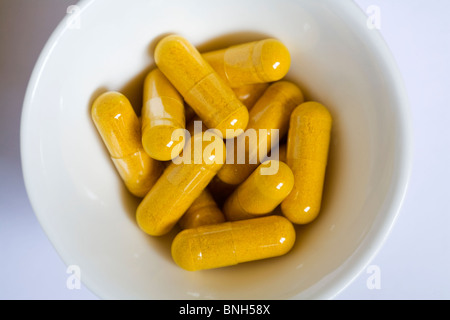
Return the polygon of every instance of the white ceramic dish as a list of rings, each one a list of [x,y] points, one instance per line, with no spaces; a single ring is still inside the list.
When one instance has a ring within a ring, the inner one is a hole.
[[[367,264],[383,243],[399,211],[406,189],[411,163],[409,117],[406,94],[396,65],[378,32],[367,28],[365,15],[353,2],[329,0],[230,0],[226,1],[88,0],[79,4],[79,15],[75,23],[62,22],[48,41],[32,74],[24,104],[21,133],[21,147],[24,176],[29,197],[41,225],[65,263],[80,266],[82,281],[101,298],[128,299],[313,299],[332,298],[349,284]],[[170,257],[170,244],[175,232],[161,238],[151,238],[138,229],[134,216],[138,200],[128,194],[117,175],[90,117],[90,104],[104,90],[119,90],[126,94],[138,110],[143,77],[153,64],[152,51],[158,38],[167,33],[179,33],[204,50],[269,36],[279,38],[289,47],[293,62],[288,78],[302,86],[309,99],[317,100],[328,106],[334,118],[334,124],[323,206],[320,217],[311,225],[298,228],[298,238],[292,251],[287,256],[214,270],[191,273],[178,268]]]

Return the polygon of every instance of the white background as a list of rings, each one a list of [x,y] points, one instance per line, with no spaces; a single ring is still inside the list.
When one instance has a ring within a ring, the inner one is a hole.
[[[380,269],[380,289],[368,289],[367,281],[371,275],[364,270],[337,298],[342,299],[450,299],[450,187],[450,20],[449,16],[450,0],[355,0],[365,12],[371,5],[380,8],[381,31],[396,60],[404,79],[409,96],[412,117],[414,149],[413,169],[407,195],[398,219],[387,241],[371,263]],[[49,36],[58,23],[64,16],[69,5],[75,4],[76,0],[0,0],[0,275],[0,299],[98,299],[83,285],[80,290],[69,290],[66,285],[67,277],[66,268],[42,230],[28,201],[21,172],[19,134],[21,109],[27,83],[36,59]]]

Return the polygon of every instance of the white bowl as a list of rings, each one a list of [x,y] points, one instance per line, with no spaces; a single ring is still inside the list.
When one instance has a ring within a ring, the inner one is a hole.
[[[404,87],[393,59],[378,32],[367,27],[365,14],[352,2],[329,0],[241,0],[215,1],[99,0],[80,2],[79,15],[63,21],[51,37],[38,60],[30,81],[24,104],[21,133],[21,148],[25,182],[32,205],[43,228],[65,263],[80,266],[82,282],[101,298],[188,299],[315,299],[332,298],[349,284],[367,264],[381,246],[395,220],[405,193],[411,164],[409,114]],[[286,44],[292,54],[292,66],[287,78],[301,85],[310,100],[317,100],[328,106],[334,118],[331,146],[322,211],[318,219],[308,226],[299,227],[296,245],[286,256],[219,269],[192,273],[180,269],[171,258],[170,247],[175,231],[161,238],[148,237],[137,226],[134,214],[139,201],[127,193],[89,116],[92,100],[105,90],[120,90],[129,97],[136,109],[140,108],[143,77],[153,65],[152,52],[157,40],[167,33],[179,33],[204,51],[235,43],[270,37],[277,37]]]

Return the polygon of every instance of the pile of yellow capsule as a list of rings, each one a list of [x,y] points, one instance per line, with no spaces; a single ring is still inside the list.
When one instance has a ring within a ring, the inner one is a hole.
[[[283,80],[290,67],[291,59],[288,49],[277,39],[268,39],[234,46],[225,49],[202,54],[187,40],[177,35],[171,35],[162,39],[156,46],[154,56],[157,67],[148,74],[144,82],[141,122],[127,98],[119,92],[106,92],[95,100],[91,112],[93,120],[126,187],[135,196],[143,198],[136,212],[137,223],[142,230],[151,236],[160,236],[168,233],[177,225],[184,230],[178,233],[172,244],[172,257],[179,266],[190,271],[223,267],[282,255],[290,251],[295,242],[296,234],[293,224],[307,224],[316,218],[320,210],[329,147],[332,119],[328,110],[318,102],[305,102],[302,92],[295,83]],[[227,162],[226,142],[233,140],[236,147],[244,130],[278,129],[280,140],[287,136],[287,143],[280,146],[272,144],[270,135],[259,136],[256,144],[244,143],[246,159],[254,159],[253,163],[238,164],[236,160]],[[216,152],[212,161],[199,161],[184,162],[176,161],[186,150],[186,141],[190,141],[192,146],[201,145],[201,150],[190,149],[190,157],[197,159],[213,142],[217,145],[218,138],[220,152]],[[279,160],[260,159],[258,150],[262,147],[279,148]],[[174,131],[186,129],[192,136],[174,140]],[[193,120],[201,120],[204,126],[202,132],[193,132]],[[263,173],[272,168],[277,168],[272,174]],[[281,213],[273,213],[280,207]]]

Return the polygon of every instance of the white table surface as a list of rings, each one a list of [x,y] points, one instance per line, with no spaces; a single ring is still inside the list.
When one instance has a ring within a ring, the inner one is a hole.
[[[337,298],[342,299],[450,299],[450,187],[450,20],[448,16],[450,0],[355,0],[365,12],[372,5],[380,10],[381,32],[390,48],[402,72],[409,95],[413,125],[414,155],[413,170],[407,195],[398,219],[387,241],[370,264],[376,266],[380,272],[380,288],[370,289],[367,284],[371,269],[363,271]],[[36,59],[50,34],[76,0],[0,0],[0,299],[99,299],[84,286],[79,289],[69,290],[66,284],[68,277],[65,266],[42,230],[34,214],[27,197],[21,171],[19,136],[21,108],[27,83]]]

